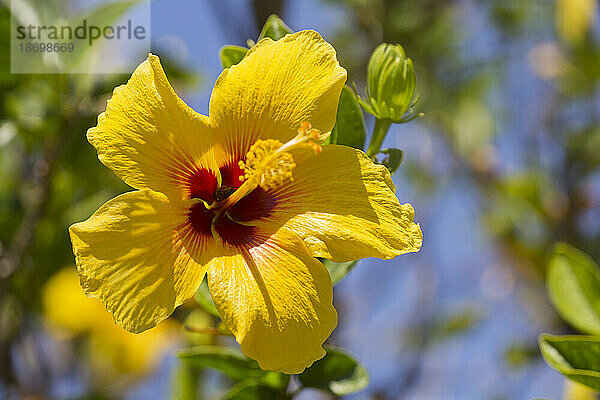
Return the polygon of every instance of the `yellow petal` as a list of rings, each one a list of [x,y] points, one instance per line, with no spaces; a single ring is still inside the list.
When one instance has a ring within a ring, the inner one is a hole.
[[[242,157],[252,144],[259,138],[273,138],[285,143],[296,135],[298,128],[303,121],[308,121],[315,128],[324,133],[331,131],[335,122],[337,106],[341,90],[346,79],[346,70],[339,66],[334,49],[316,31],[303,31],[287,36],[277,41],[265,38],[252,48],[240,63],[223,71],[216,83],[211,96],[209,113],[211,124],[217,128],[227,153]]]
[[[209,264],[208,277],[209,287],[216,306],[225,323],[235,336],[245,354],[257,360],[261,368],[291,374],[300,372],[325,355],[322,344],[337,325],[337,314],[332,304],[332,284],[327,271],[321,263],[308,255],[307,250],[298,237],[288,232],[282,232],[270,237],[262,244],[242,252],[232,248],[230,254],[216,258]]]
[[[97,150],[100,161],[112,170],[129,185],[137,189],[148,188],[164,193],[186,196],[186,184],[196,172],[202,169],[217,170],[210,147],[212,139],[208,118],[197,113],[190,108],[175,94],[166,77],[158,58],[151,54],[147,60],[140,64],[126,84],[115,88],[112,98],[108,101],[106,111],[98,116],[98,125],[88,130],[87,136],[89,141]]]
[[[301,237],[313,256],[326,258],[336,262],[344,262],[369,257],[389,259],[401,254],[418,251],[422,243],[422,235],[419,225],[414,222],[414,210],[410,204],[400,204],[394,193],[395,189],[389,173],[385,167],[375,164],[361,151],[346,146],[326,145],[320,154],[314,154],[312,150],[300,150],[293,153],[297,167],[293,173],[294,180],[278,189],[273,195],[277,204],[267,222],[273,231],[283,224]]]
[[[191,258],[181,233],[181,227],[186,225],[186,216],[183,210],[169,202],[164,195],[147,189],[123,194],[105,203],[86,221],[72,225],[69,229],[81,285],[88,296],[99,298],[113,315],[115,322],[130,332],[140,332],[152,327],[172,313],[174,308],[193,295],[203,279],[206,269],[197,255]]]

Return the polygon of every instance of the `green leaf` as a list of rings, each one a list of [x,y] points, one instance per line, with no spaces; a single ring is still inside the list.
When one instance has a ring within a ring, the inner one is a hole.
[[[399,149],[392,148],[388,149],[380,150],[379,154],[384,154],[386,155],[380,163],[386,167],[392,174],[398,169],[403,159],[403,151]]]
[[[190,366],[179,362],[175,369],[172,381],[172,394],[171,399],[184,400],[194,400],[198,398],[199,371],[195,369],[190,368]]]
[[[268,37],[274,40],[278,40],[284,37],[285,35],[293,32],[278,15],[273,14],[269,16],[262,29],[258,39],[259,41],[264,38]]]
[[[186,365],[196,368],[210,368],[215,369],[225,374],[236,381],[245,381],[252,380],[253,383],[279,390],[285,389],[290,378],[283,374],[270,371],[265,371],[260,368],[257,362],[246,356],[238,350],[228,347],[207,345],[205,346],[196,346],[182,351],[177,355]]]
[[[306,387],[316,388],[326,390],[336,395],[344,395],[357,392],[363,389],[368,385],[369,379],[368,373],[363,366],[359,364],[351,356],[341,349],[337,348],[328,348],[327,353],[323,359],[316,361],[313,365],[298,376],[299,381]]]
[[[555,246],[549,262],[549,267],[546,282],[549,296],[560,315],[570,324],[577,329],[588,334],[600,335],[600,271],[597,264],[586,254],[564,243],[560,243]]]
[[[221,318],[215,306],[209,291],[206,278],[202,282],[195,295],[194,298],[199,305],[207,312],[219,318]]]
[[[258,366],[257,362],[247,357],[238,350],[232,348],[219,346],[197,346],[182,351],[177,354],[179,358],[189,365],[198,368],[211,368],[219,370],[234,380],[244,380],[250,378],[260,378],[265,376],[268,372],[264,371]]]
[[[239,63],[244,57],[247,53],[248,49],[244,47],[232,45],[228,45],[221,48],[220,53],[220,58],[223,68],[228,68]]]
[[[350,146],[358,149],[363,150],[365,142],[366,133],[363,115],[357,98],[351,88],[345,85],[342,90],[338,105],[336,123],[330,136],[328,139],[330,144],[337,144]]]
[[[550,366],[557,370],[570,379],[585,385],[596,390],[600,390],[600,337],[596,336],[584,336],[580,335],[562,336],[555,336],[542,334],[539,339],[540,349],[545,360]]]
[[[284,399],[286,398],[282,391],[263,384],[252,382],[243,382],[235,386],[222,397],[221,400],[249,400],[278,399]]]
[[[358,261],[354,261],[342,263],[337,263],[324,259],[321,260],[327,269],[330,275],[333,285],[337,284],[339,281],[355,267]]]

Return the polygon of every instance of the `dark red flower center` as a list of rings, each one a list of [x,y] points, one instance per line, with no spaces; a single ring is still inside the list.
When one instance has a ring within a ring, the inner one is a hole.
[[[198,198],[204,200],[210,205],[214,200],[214,194],[217,188],[218,184],[216,176],[208,169],[198,169],[189,177],[187,183],[188,193],[190,198]]]
[[[245,225],[249,222],[268,217],[276,205],[276,198],[262,188],[258,187],[244,197],[218,217],[214,211],[207,208],[206,204],[220,203],[226,200],[243,182],[238,179],[244,173],[239,167],[237,162],[231,162],[220,168],[222,179],[222,185],[218,186],[217,179],[211,170],[203,169],[197,170],[188,180],[188,191],[190,198],[196,198],[204,200],[191,206],[187,214],[189,226],[194,234],[204,238],[212,237],[213,231],[225,242],[235,246],[249,245],[255,239],[256,227]]]

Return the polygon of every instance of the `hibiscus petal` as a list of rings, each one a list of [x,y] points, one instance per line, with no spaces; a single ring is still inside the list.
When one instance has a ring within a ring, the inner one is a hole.
[[[251,145],[259,138],[275,138],[284,143],[294,137],[298,128],[303,121],[308,121],[315,128],[322,132],[330,132],[335,122],[337,106],[341,90],[346,79],[346,70],[339,66],[334,49],[316,31],[303,31],[287,36],[277,41],[266,38],[250,49],[244,59],[238,64],[223,71],[216,83],[211,96],[209,113],[211,122],[220,132],[225,152],[242,158]]]
[[[100,161],[112,170],[129,185],[137,189],[148,188],[167,194],[175,193],[182,197],[189,197],[189,182],[194,180],[194,176],[204,169],[218,171],[211,150],[212,136],[207,117],[198,114],[184,103],[174,92],[167,79],[157,56],[149,55],[148,59],[138,66],[126,84],[115,88],[112,98],[108,101],[106,111],[99,116],[97,126],[88,130],[87,137],[89,141],[97,150]]]
[[[422,235],[419,225],[414,222],[414,210],[410,204],[400,204],[394,193],[395,189],[388,170],[383,166],[374,164],[363,152],[346,146],[328,145],[317,155],[310,149],[297,150],[293,155],[297,166],[293,172],[293,180],[270,194],[276,204],[269,217],[264,219],[260,224],[268,224],[273,231],[284,224],[286,228],[295,232],[301,237],[313,256],[326,258],[336,262],[344,262],[369,257],[389,259],[401,254],[418,251],[422,243]]]
[[[322,344],[337,325],[337,314],[332,304],[333,293],[332,284],[327,271],[322,264],[310,256],[299,238],[289,232],[282,231],[265,239],[263,243],[247,250],[232,248],[230,254],[216,258],[209,264],[208,277],[209,287],[217,309],[228,327],[234,334],[244,353],[257,360],[261,368],[291,374],[300,372],[325,355]]]
[[[113,315],[115,322],[130,332],[140,332],[152,327],[172,313],[174,308],[193,295],[200,284],[206,271],[205,262],[198,260],[198,256],[191,258],[180,234],[180,227],[186,224],[185,214],[180,208],[171,204],[163,194],[146,189],[122,194],[104,204],[86,221],[72,225],[69,229],[81,285],[88,296],[99,298]]]

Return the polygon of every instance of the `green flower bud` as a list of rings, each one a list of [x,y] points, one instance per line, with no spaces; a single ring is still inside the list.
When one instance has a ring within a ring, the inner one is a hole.
[[[401,45],[394,45],[382,43],[374,51],[369,61],[367,76],[368,81],[367,100],[360,101],[367,112],[371,113],[380,119],[386,119],[396,122],[405,122],[411,115],[405,115],[412,105],[416,84],[416,78],[411,58],[407,57]]]

